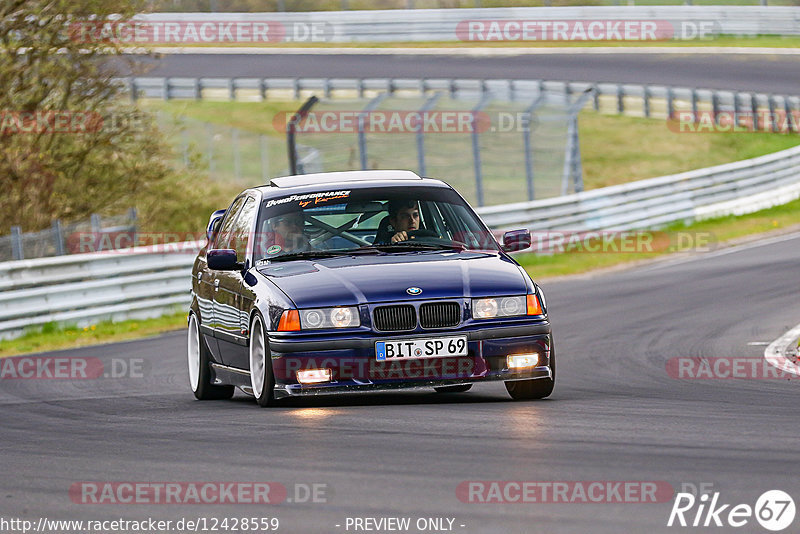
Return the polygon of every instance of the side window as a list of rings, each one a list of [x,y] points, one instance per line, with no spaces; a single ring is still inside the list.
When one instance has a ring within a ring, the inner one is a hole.
[[[257,208],[257,204],[252,197],[248,197],[242,209],[233,226],[231,233],[232,237],[232,241],[229,248],[235,249],[237,253],[237,261],[244,262],[246,257],[248,244],[250,240],[250,235]]]
[[[234,202],[227,212],[219,227],[213,248],[218,249],[223,249],[230,248],[231,235],[231,231],[241,209],[246,197],[240,197],[234,201]]]

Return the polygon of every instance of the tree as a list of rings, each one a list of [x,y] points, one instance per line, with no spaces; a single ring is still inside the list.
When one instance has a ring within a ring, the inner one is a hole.
[[[110,57],[128,61],[120,44],[107,39],[87,37],[98,33],[81,31],[112,19],[126,20],[142,8],[140,0],[3,0],[0,4],[0,185],[0,212],[5,222],[0,233],[8,232],[8,225],[17,224],[30,231],[47,227],[55,217],[70,220],[84,219],[94,212],[121,212],[135,204],[137,199],[169,190],[181,179],[169,163],[169,149],[149,114],[141,112],[125,98],[123,86],[116,80]]]

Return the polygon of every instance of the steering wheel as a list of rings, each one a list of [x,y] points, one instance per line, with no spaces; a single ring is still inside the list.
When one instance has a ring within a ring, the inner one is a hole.
[[[431,237],[438,238],[439,236],[437,232],[430,229],[426,229],[422,228],[424,229],[412,230],[407,232],[408,240],[412,240],[418,238]]]

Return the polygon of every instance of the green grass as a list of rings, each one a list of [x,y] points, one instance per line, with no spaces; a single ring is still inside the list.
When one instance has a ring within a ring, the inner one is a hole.
[[[154,335],[183,328],[186,324],[186,311],[181,311],[158,318],[139,320],[129,320],[117,322],[105,321],[82,328],[74,326],[59,326],[53,323],[49,323],[40,328],[30,330],[20,337],[10,340],[0,340],[0,358],[28,353],[77,348],[85,346],[135,339]]]
[[[673,243],[677,243],[677,235],[682,234],[694,237],[698,236],[708,240],[709,246],[703,248],[712,250],[732,240],[787,228],[800,224],[800,199],[789,203],[742,216],[730,216],[715,218],[689,224],[674,224],[662,230]],[[530,254],[521,254],[515,257],[535,279],[539,279],[576,274],[647,260],[668,254],[670,250],[651,252],[604,253],[576,252],[568,252],[550,255]],[[675,253],[691,253],[691,249],[687,251],[675,251]]]

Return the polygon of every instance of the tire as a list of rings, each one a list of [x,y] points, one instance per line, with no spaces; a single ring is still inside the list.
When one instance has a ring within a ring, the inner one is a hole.
[[[264,407],[274,406],[277,402],[274,396],[274,388],[275,384],[271,361],[263,327],[263,320],[260,315],[256,313],[251,324],[251,333],[249,347],[249,357],[252,392],[259,406]]]
[[[461,384],[463,385],[445,386],[435,387],[434,390],[438,393],[458,393],[465,392],[471,389],[472,384]]]
[[[506,389],[513,400],[527,400],[542,399],[548,397],[554,389],[556,373],[556,364],[555,349],[551,336],[551,341],[550,345],[551,349],[550,364],[552,374],[552,378],[544,378],[525,380],[509,381],[505,382]]]
[[[216,400],[229,399],[234,395],[235,386],[220,386],[211,384],[210,354],[209,350],[199,331],[199,325],[195,314],[190,312],[189,319],[187,341],[187,356],[189,384],[197,400]]]

